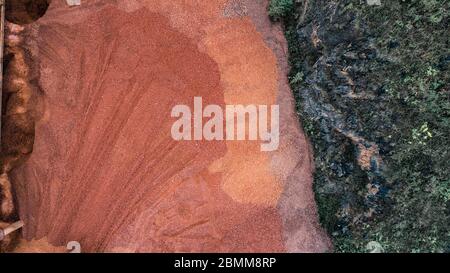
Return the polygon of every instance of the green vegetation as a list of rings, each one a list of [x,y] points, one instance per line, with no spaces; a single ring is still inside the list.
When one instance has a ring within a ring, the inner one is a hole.
[[[390,189],[380,202],[381,209],[374,216],[365,220],[343,224],[342,207],[350,192],[361,198],[353,204],[352,211],[368,209],[362,202],[368,175],[361,170],[354,170],[345,180],[344,193],[327,190],[325,181],[336,180],[329,170],[334,161],[349,162],[355,159],[350,150],[345,154],[332,154],[324,148],[323,133],[319,121],[305,112],[301,92],[305,92],[305,79],[311,80],[311,72],[304,69],[314,51],[309,52],[299,42],[298,30],[306,13],[307,20],[320,22],[320,18],[314,18],[318,13],[312,9],[325,9],[325,2],[309,0],[306,12],[303,0],[291,8],[288,1],[272,0],[270,15],[276,20],[283,19],[290,48],[291,74],[291,83],[297,99],[298,109],[304,126],[314,145],[316,160],[315,188],[321,221],[334,240],[336,252],[365,252],[367,244],[372,241],[380,243],[386,252],[450,252],[450,81],[449,16],[450,0],[402,0],[382,1],[382,6],[369,6],[363,1],[341,1],[333,16],[354,18],[354,28],[361,29],[377,51],[377,58],[364,64],[364,72],[360,79],[368,86],[379,85],[375,99],[353,105],[350,100],[343,100],[352,110],[364,126],[361,132],[365,138],[386,148],[382,155],[384,166],[382,172],[383,188]],[[346,139],[335,138],[342,144]]]
[[[288,13],[292,11],[294,7],[294,3],[293,0],[272,0],[269,7],[269,14],[272,18],[276,19],[280,19],[286,16],[287,16]]]
[[[393,133],[399,135],[395,141],[397,147],[392,151],[388,162],[390,166],[388,175],[395,186],[392,195],[395,204],[390,215],[377,224],[378,233],[385,235],[380,239],[393,251],[410,251],[414,252],[431,251],[448,251],[450,240],[449,217],[450,143],[450,129],[449,56],[449,36],[448,29],[449,1],[428,0],[395,2],[379,11],[367,15],[370,22],[377,25],[385,22],[388,17],[392,24],[380,34],[379,46],[389,52],[389,40],[397,40],[400,44],[391,54],[398,58],[399,62],[386,67],[386,87],[391,104],[399,111],[398,131]]]

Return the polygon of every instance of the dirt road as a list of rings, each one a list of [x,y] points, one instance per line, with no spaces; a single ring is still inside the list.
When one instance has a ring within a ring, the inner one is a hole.
[[[38,22],[25,26],[27,48],[35,57],[29,66],[39,74],[40,91],[36,93],[36,125],[34,149],[30,159],[11,173],[21,217],[25,222],[24,235],[25,240],[41,239],[53,246],[64,246],[70,241],[79,241],[83,251],[130,252],[310,252],[325,251],[330,248],[329,240],[319,226],[312,189],[312,165],[307,143],[298,123],[287,79],[286,43],[280,27],[271,24],[266,14],[267,1],[125,0],[93,0],[71,9],[61,1],[53,1],[48,11]],[[276,152],[262,152],[258,141],[174,141],[170,134],[174,119],[170,117],[172,107],[179,104],[192,105],[194,96],[202,96],[204,104],[228,105],[233,104],[280,105],[280,146]]]

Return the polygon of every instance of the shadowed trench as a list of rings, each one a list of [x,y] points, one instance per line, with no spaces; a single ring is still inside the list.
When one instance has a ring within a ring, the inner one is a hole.
[[[22,25],[31,23],[37,20],[43,16],[47,10],[51,1],[52,0],[5,0],[6,15],[6,19],[10,22]]]

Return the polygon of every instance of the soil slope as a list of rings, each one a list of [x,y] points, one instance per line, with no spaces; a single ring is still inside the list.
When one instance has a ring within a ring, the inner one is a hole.
[[[93,0],[71,9],[61,1],[53,1],[44,17],[35,23],[26,26],[23,34],[28,41],[26,50],[35,57],[29,68],[39,75],[37,82],[41,90],[35,93],[36,123],[34,149],[28,161],[12,172],[11,177],[16,194],[20,218],[25,221],[24,240],[44,240],[54,246],[64,246],[70,241],[79,241],[84,252],[104,251],[109,252],[304,252],[327,251],[330,247],[329,240],[319,227],[312,189],[312,167],[308,144],[299,126],[287,78],[286,43],[279,26],[272,25],[266,15],[267,1],[237,1]],[[258,141],[174,141],[170,134],[174,119],[170,117],[172,107],[179,104],[193,105],[193,96],[202,96],[204,105],[251,104],[280,105],[280,148],[274,152],[261,152]]]

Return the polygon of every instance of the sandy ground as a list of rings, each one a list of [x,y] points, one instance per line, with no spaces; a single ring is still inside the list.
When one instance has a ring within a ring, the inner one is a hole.
[[[286,44],[280,26],[272,25],[266,16],[266,0],[219,0],[201,1],[172,0],[91,0],[79,7],[70,8],[61,1],[53,1],[45,16],[25,28],[28,50],[34,57],[30,66],[38,75],[40,91],[36,92],[36,132],[34,150],[28,161],[12,173],[21,219],[25,220],[24,239],[19,251],[55,250],[71,241],[79,241],[84,252],[320,252],[331,249],[329,239],[319,226],[312,188],[312,164],[307,142],[299,125],[287,79]],[[280,148],[274,152],[261,152],[258,141],[174,141],[169,132],[175,119],[170,117],[171,108],[178,104],[193,105],[193,96],[202,96],[204,104],[249,104],[280,105],[281,133]]]

